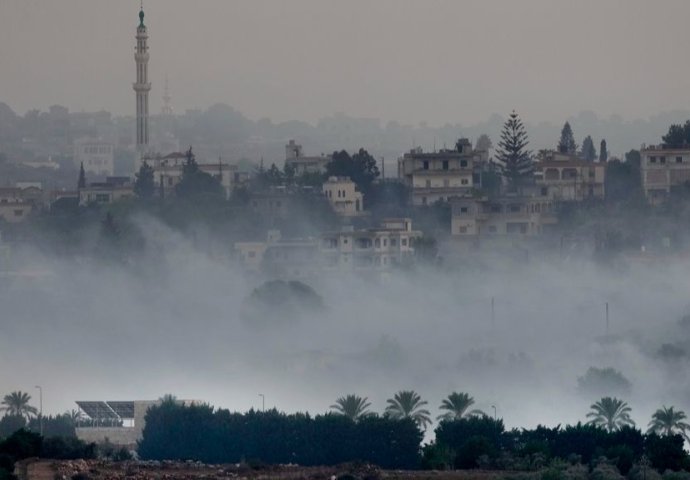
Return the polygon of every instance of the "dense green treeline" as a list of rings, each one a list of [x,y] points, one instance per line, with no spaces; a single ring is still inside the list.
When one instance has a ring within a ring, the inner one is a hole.
[[[138,446],[138,454],[143,459],[191,459],[212,463],[234,463],[254,460],[273,464],[284,463],[296,463],[302,465],[332,465],[355,460],[365,461],[386,468],[416,469],[420,464],[420,446],[423,435],[412,419],[397,419],[368,415],[354,421],[342,415],[331,414],[312,416],[305,414],[286,414],[273,410],[262,412],[232,413],[227,410],[217,410],[205,405],[180,406],[170,401],[148,410],[142,439]]]
[[[237,413],[214,409],[207,405],[182,406],[171,401],[150,409],[138,451],[142,459],[196,460],[213,463],[252,461],[272,464],[293,463],[304,465],[331,465],[354,461],[367,462],[391,469],[472,469],[476,468],[521,471],[538,471],[555,469],[557,479],[560,471],[576,467],[590,472],[603,467],[625,474],[643,467],[661,472],[686,470],[690,469],[690,459],[684,448],[684,440],[681,434],[660,435],[652,432],[646,434],[632,426],[625,426],[611,431],[593,424],[506,430],[502,421],[485,415],[473,415],[452,419],[442,419],[434,431],[434,441],[422,447],[423,433],[412,418],[395,419],[389,415],[380,416],[368,413],[353,418],[341,413],[312,416],[305,414],[287,414],[276,411]]]

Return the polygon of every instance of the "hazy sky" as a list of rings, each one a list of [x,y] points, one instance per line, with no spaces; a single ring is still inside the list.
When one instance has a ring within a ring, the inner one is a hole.
[[[351,115],[409,122],[427,121],[431,124],[484,121],[493,112],[505,114],[515,107],[527,121],[559,121],[582,110],[641,118],[666,110],[688,108],[687,79],[690,75],[690,63],[684,60],[690,40],[690,2],[683,0],[653,2],[646,0],[476,0],[300,0],[280,1],[244,0],[145,0],[146,21],[150,36],[151,111],[159,111],[165,73],[169,75],[174,106],[177,111],[224,101],[254,118],[316,120],[339,110]],[[139,0],[0,0],[0,98],[20,113],[58,103],[76,110],[106,109],[122,114],[134,112],[134,38]]]

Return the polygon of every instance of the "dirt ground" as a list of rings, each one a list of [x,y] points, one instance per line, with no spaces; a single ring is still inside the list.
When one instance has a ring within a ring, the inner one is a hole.
[[[342,465],[334,467],[305,467],[289,465],[271,466],[255,469],[239,465],[209,465],[192,462],[111,462],[96,460],[83,460],[61,461],[35,459],[26,461],[17,466],[16,472],[21,480],[70,480],[74,478],[80,480],[219,480],[227,479],[240,480],[408,480],[491,480],[504,478],[507,472],[469,471],[405,471],[383,470],[367,465]]]

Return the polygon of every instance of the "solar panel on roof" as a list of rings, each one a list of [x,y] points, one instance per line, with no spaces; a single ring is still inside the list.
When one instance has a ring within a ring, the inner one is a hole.
[[[107,403],[102,401],[76,401],[77,405],[92,419],[118,419],[119,417]]]
[[[134,418],[134,401],[106,401],[107,405],[116,413],[116,415],[123,419],[130,419]]]

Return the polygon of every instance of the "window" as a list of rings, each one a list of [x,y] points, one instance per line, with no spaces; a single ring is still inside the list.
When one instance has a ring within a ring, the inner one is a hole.
[[[383,247],[387,247],[387,243],[388,243],[386,238],[384,238],[383,241]]]
[[[464,234],[467,233],[467,226],[460,226],[459,228],[459,232],[460,234]]]
[[[516,204],[511,204],[509,208],[510,208],[510,212],[520,212],[520,205]]]
[[[653,156],[649,158],[650,163],[656,163],[657,160],[656,157]]]
[[[430,188],[431,186],[431,180],[427,179],[425,182],[425,184],[426,188]]]
[[[348,244],[348,239],[346,238],[344,238],[343,241],[344,244]]]
[[[464,178],[460,180],[462,185],[467,185],[469,183],[468,180],[469,179]]]
[[[427,205],[427,197],[422,197],[422,203],[423,205]]]
[[[429,163],[428,161],[424,161],[423,164],[423,168],[424,170],[428,170],[429,168]]]
[[[445,160],[442,162],[443,170],[448,170],[449,168],[449,164],[448,160]]]
[[[375,246],[376,248],[380,248],[381,245],[380,240],[381,239],[377,238],[375,240]]]
[[[660,164],[665,164],[666,162],[666,160],[665,156],[661,156],[660,158],[659,156],[659,160]]]
[[[461,213],[468,213],[468,207],[461,207],[460,210]]]
[[[396,238],[392,238],[390,242],[391,247],[397,247],[397,240]]]
[[[402,238],[401,241],[401,246],[407,246],[407,240],[406,238]]]
[[[461,160],[460,163],[461,168],[466,168],[468,166],[468,162],[465,160]]]
[[[491,212],[494,213],[501,213],[502,209],[501,210],[501,205],[497,204],[491,206]]]
[[[676,157],[676,163],[682,163],[682,158],[683,157],[680,156]]]
[[[23,216],[23,210],[14,210],[14,216],[18,217]]]

